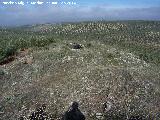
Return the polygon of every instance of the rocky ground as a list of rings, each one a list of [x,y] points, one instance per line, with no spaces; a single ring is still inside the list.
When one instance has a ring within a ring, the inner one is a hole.
[[[93,41],[88,42],[84,40],[84,41],[73,43],[76,41],[69,40],[71,41],[66,40],[58,43],[53,43],[45,47],[27,48],[19,51],[14,60],[6,64],[0,65],[0,120],[15,120],[23,116],[27,120],[32,112],[43,104],[45,104],[47,113],[52,116],[53,119],[59,119],[68,108],[71,102],[75,101],[79,102],[81,111],[82,111],[88,120],[98,120],[96,119],[104,120],[108,119],[117,120],[123,120],[137,118],[135,119],[154,120],[159,120],[160,118],[160,77],[160,68],[152,63],[148,63],[137,56],[133,53],[119,48],[115,46],[108,45],[101,42]],[[75,47],[75,45],[79,45],[79,47]]]

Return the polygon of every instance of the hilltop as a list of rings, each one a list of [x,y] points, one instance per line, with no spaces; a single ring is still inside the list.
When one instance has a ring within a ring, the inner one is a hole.
[[[160,21],[122,21],[104,22],[85,22],[77,23],[55,24],[49,24],[25,26],[13,28],[1,28],[0,31],[0,85],[0,117],[3,119],[8,119],[15,120],[22,116],[27,116],[38,106],[42,104],[46,104],[48,112],[52,114],[53,118],[59,118],[64,112],[72,101],[78,101],[82,111],[88,119],[86,120],[103,119],[123,119],[121,120],[130,119],[133,117],[149,120],[151,119],[156,120],[160,119],[160,76]],[[107,112],[103,111],[103,103],[107,103],[110,107]],[[103,117],[97,117],[100,113]]]

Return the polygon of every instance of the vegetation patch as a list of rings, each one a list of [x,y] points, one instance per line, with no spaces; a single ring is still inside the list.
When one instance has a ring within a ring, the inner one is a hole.
[[[9,63],[13,61],[14,61],[16,53],[17,53],[17,48],[14,46],[9,46],[2,51],[1,52],[0,65],[8,64]]]
[[[1,65],[0,72],[0,118],[6,120],[13,120],[24,117],[24,119],[30,119],[29,116],[33,118],[37,116],[46,117],[46,119],[59,119],[68,108],[71,102],[76,101],[79,103],[81,111],[83,112],[87,120],[95,120],[99,119],[103,120],[110,119],[114,120],[121,119],[134,120],[132,119],[156,120],[160,119],[159,111],[160,111],[159,103],[160,99],[160,83],[159,79],[160,73],[159,60],[160,52],[159,48],[160,28],[159,29],[160,21],[122,21],[108,22],[102,21],[100,22],[91,22],[71,23],[55,25],[48,24],[27,26],[12,28],[0,29],[0,61]],[[46,108],[42,113],[43,108],[42,104],[45,104]],[[15,59],[13,62],[11,58]]]

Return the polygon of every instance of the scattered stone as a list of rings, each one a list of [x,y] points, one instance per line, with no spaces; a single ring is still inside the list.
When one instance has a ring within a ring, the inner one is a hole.
[[[53,120],[52,115],[46,112],[46,106],[44,103],[42,106],[38,108],[33,112],[31,114],[27,120]],[[25,120],[24,117],[21,116],[19,119],[21,120]]]
[[[145,119],[141,116],[132,116],[128,119],[131,120],[143,120]]]

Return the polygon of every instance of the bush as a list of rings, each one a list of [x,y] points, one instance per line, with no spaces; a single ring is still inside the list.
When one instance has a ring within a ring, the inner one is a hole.
[[[4,56],[7,57],[12,56],[16,54],[17,48],[14,46],[9,46],[5,49],[4,54]]]
[[[7,58],[8,58],[15,55],[17,51],[18,47],[17,49],[15,46],[8,46],[7,48],[6,46],[6,50],[5,48],[2,52],[1,50],[0,57],[0,62],[1,62]]]

